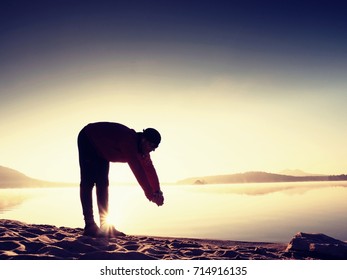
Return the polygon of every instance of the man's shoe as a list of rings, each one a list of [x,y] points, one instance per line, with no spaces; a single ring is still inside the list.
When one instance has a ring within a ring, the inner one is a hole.
[[[95,224],[90,224],[85,226],[83,235],[85,236],[96,237],[101,237],[102,235],[102,233],[99,227],[94,223]]]

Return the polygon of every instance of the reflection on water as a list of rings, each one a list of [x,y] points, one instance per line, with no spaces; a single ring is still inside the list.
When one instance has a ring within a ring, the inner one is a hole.
[[[164,188],[165,200],[164,206],[160,207],[148,202],[144,196],[140,187],[134,186],[110,186],[110,218],[118,228],[128,234],[141,235],[187,237],[257,241],[288,242],[297,231],[310,232],[321,232],[342,240],[347,240],[347,225],[345,221],[347,210],[347,182],[307,182],[303,183],[240,184],[226,185],[180,186],[172,186]],[[0,218],[13,219],[31,223],[39,223],[54,224],[58,226],[83,227],[83,221],[79,199],[79,191],[77,186],[72,188],[0,190]]]
[[[5,190],[0,190],[0,214],[2,214],[6,211],[11,211],[12,209],[17,207],[30,197],[30,195],[26,193],[24,192],[26,191],[16,191],[9,189],[3,189]]]

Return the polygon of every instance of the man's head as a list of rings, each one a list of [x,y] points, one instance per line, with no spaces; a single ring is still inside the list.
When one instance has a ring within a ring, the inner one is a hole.
[[[143,137],[144,139],[147,143],[149,152],[152,151],[154,151],[159,145],[161,141],[161,136],[159,132],[156,129],[152,128],[148,128],[143,130]]]

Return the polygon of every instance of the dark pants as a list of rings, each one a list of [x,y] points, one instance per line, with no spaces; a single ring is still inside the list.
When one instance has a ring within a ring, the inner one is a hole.
[[[81,179],[80,184],[80,197],[84,218],[86,224],[94,223],[92,194],[94,185],[96,185],[96,190],[97,202],[100,218],[100,224],[104,223],[106,219],[108,211],[108,192],[109,180],[108,182],[109,165],[108,161],[99,156],[94,146],[88,138],[83,128],[78,137],[79,162],[80,168],[80,175]]]

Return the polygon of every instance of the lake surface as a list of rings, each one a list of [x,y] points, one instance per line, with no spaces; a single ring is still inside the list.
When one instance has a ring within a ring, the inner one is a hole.
[[[282,242],[287,242],[299,231],[306,232],[323,233],[341,240],[347,240],[347,182],[305,182],[303,183],[270,183],[192,186],[183,185],[163,187],[165,198],[165,205],[160,207],[148,202],[139,186],[110,186],[110,219],[116,227],[128,234],[179,237],[219,239],[232,240]],[[0,189],[0,219],[14,219],[29,223],[52,224],[57,226],[78,227],[84,227],[79,198],[79,187],[67,188]],[[95,216],[98,217],[96,205],[94,201]]]

